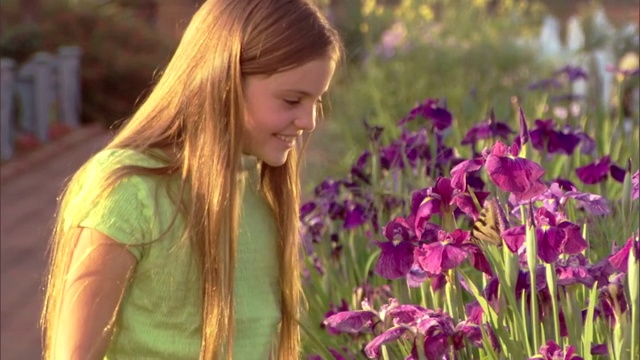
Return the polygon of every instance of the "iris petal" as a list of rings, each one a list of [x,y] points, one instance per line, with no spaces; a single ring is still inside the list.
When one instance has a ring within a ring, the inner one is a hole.
[[[375,273],[387,279],[396,279],[404,277],[409,271],[413,262],[414,247],[410,242],[402,241],[396,245],[391,242],[382,242],[377,244],[382,250],[376,265]]]

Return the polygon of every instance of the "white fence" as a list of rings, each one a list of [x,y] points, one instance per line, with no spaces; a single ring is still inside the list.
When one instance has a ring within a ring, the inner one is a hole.
[[[579,81],[573,84],[573,95],[586,95],[590,86],[599,97],[600,104],[606,108],[612,107],[612,100],[616,96],[615,75],[608,67],[617,67],[619,60],[614,53],[613,42],[607,41],[598,47],[585,51],[585,37],[584,26],[581,22],[580,18],[576,15],[569,18],[566,25],[567,31],[565,41],[561,38],[561,24],[555,17],[548,15],[544,20],[541,28],[537,45],[541,56],[547,59],[554,60],[559,66],[568,64],[581,67],[589,72],[589,79],[585,81]],[[603,36],[608,39],[613,39],[615,29],[606,16],[603,7],[596,9],[593,18],[593,26]],[[620,34],[625,33],[630,36],[637,33],[638,28],[636,24],[630,24],[621,30]],[[632,94],[636,117],[638,113],[639,89],[635,87]]]
[[[16,145],[16,140],[20,134],[30,134],[42,143],[49,141],[50,126],[57,120],[71,129],[80,125],[80,106],[81,102],[80,81],[80,67],[81,49],[77,46],[66,46],[59,48],[56,54],[44,52],[38,52],[26,63],[18,68],[14,60],[6,58],[0,59],[0,154],[3,161],[10,159],[14,156]]]

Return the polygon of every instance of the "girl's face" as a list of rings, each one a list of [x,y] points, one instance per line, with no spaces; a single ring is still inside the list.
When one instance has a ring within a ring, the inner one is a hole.
[[[312,132],[316,124],[316,109],[321,97],[327,90],[335,69],[335,63],[329,59],[322,58],[307,63],[298,67],[271,75],[262,75],[250,76],[245,79],[245,124],[243,144],[243,152],[256,157],[271,166],[280,166],[284,164],[290,151],[304,131]]]

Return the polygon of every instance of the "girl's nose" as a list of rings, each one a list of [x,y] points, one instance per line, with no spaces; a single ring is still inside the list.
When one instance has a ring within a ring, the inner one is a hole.
[[[295,122],[296,127],[301,130],[308,132],[312,132],[315,128],[316,124],[316,111],[315,106],[310,110],[306,109],[300,113]]]

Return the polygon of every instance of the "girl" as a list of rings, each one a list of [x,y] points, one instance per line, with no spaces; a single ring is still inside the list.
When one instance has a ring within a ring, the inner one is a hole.
[[[42,320],[45,359],[268,359],[297,359],[299,351],[300,260],[298,234],[299,183],[296,144],[304,132],[312,132],[321,95],[327,90],[342,48],[338,35],[316,8],[304,0],[207,0],[197,12],[157,86],[112,142],[83,166],[71,180],[62,196],[52,242],[52,252]]]

